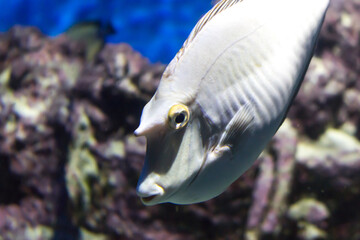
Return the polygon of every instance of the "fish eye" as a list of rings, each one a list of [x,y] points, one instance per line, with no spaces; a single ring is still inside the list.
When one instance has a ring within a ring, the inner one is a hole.
[[[185,126],[189,120],[189,116],[190,114],[187,106],[186,106],[182,104],[176,104],[171,107],[168,113],[168,121],[171,128],[175,129],[179,129]]]

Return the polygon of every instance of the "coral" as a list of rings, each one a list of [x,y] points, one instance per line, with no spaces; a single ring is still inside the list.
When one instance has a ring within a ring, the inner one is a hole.
[[[289,195],[291,192],[291,187],[293,179],[293,175],[295,164],[295,154],[297,143],[297,134],[290,121],[285,121],[272,141],[271,148],[261,161],[260,167],[260,171],[255,184],[253,194],[253,202],[249,211],[247,227],[246,239],[250,240],[255,239],[260,239],[262,235],[269,235],[278,236],[282,230],[283,226],[282,222],[287,208]]]

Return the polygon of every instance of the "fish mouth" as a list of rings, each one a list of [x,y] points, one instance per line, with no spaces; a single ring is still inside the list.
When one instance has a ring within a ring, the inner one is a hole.
[[[158,184],[155,183],[154,186],[154,191],[148,192],[139,192],[137,193],[140,198],[140,199],[144,205],[154,205],[158,203],[159,203],[159,197],[160,199],[163,195],[164,196],[165,191],[163,187]]]
[[[147,205],[151,203],[151,201],[157,197],[159,195],[151,195],[153,196],[143,197],[140,198],[143,203]]]

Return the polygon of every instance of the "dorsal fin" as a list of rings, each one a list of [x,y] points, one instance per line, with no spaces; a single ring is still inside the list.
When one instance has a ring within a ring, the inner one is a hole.
[[[184,51],[189,43],[193,42],[192,41],[201,30],[206,24],[208,22],[215,16],[225,10],[237,3],[242,1],[244,0],[223,0],[219,2],[216,5],[202,17],[195,26],[194,28],[187,39],[184,43],[182,47],[179,51],[176,56],[178,59],[183,55]]]

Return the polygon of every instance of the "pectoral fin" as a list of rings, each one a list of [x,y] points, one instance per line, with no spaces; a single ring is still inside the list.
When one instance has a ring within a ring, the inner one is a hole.
[[[230,153],[233,146],[237,141],[242,134],[249,128],[253,120],[253,115],[249,109],[244,107],[237,112],[228,124],[218,143],[209,156],[211,160],[214,160],[222,157],[225,153]]]
[[[253,118],[253,115],[252,115],[250,110],[245,107],[243,107],[237,112],[231,120],[226,127],[224,132],[222,135],[218,144],[219,147],[226,146],[231,147],[239,136],[243,134],[252,122]]]

